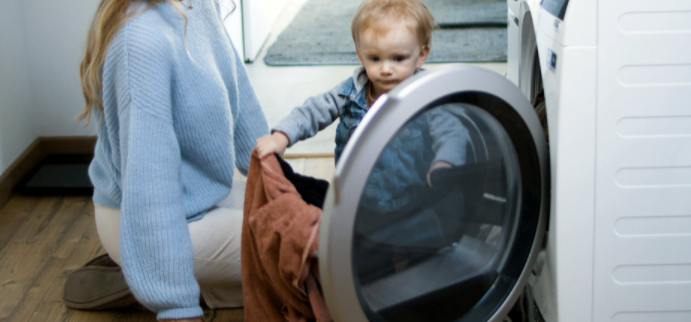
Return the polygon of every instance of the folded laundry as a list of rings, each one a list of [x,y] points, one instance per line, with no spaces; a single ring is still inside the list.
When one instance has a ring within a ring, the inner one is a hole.
[[[318,247],[318,233],[322,211],[314,205],[308,204],[284,173],[278,159],[273,154],[260,160],[255,149],[252,153],[246,187],[241,252],[243,290],[246,322],[297,321],[332,321],[320,290],[317,262],[314,252]]]

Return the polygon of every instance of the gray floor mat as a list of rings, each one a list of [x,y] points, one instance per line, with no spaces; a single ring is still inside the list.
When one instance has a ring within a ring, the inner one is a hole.
[[[276,41],[268,50],[264,60],[267,65],[321,65],[359,64],[350,32],[350,20],[361,1],[345,0],[310,0],[303,7],[292,22],[278,37]],[[506,31],[506,2],[495,0],[424,0],[442,28],[434,32],[431,51],[427,62],[497,62],[506,61],[507,36]]]
[[[423,0],[433,14],[439,25],[443,28],[447,26],[501,25],[506,26],[507,18],[507,4],[505,0]]]

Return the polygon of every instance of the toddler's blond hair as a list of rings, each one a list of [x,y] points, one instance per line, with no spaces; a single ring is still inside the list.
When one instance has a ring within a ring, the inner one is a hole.
[[[402,22],[406,24],[410,31],[416,34],[421,45],[426,46],[430,46],[432,34],[437,25],[433,16],[424,3],[419,0],[365,0],[359,7],[354,16],[351,25],[352,36],[356,46],[359,44],[359,38],[363,31],[371,30],[379,34],[381,34],[389,30],[387,24],[394,22]]]

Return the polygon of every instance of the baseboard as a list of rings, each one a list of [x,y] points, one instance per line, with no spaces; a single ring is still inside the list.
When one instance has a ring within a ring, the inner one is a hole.
[[[306,158],[304,159],[317,158],[334,158],[334,153],[286,153],[281,157],[284,159],[299,159]]]
[[[89,154],[93,153],[96,141],[96,136],[76,136],[72,137],[38,137],[6,170],[0,177],[0,210],[7,203],[12,196],[14,187],[20,180],[37,166],[46,156],[54,154]]]
[[[93,154],[95,149],[96,140],[97,136],[75,136],[71,137],[40,137],[43,151],[44,150],[45,155],[56,154]]]

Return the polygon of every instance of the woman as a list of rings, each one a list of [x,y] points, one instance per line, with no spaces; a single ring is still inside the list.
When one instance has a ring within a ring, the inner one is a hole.
[[[201,320],[200,293],[210,308],[242,306],[240,263],[240,239],[244,185],[233,184],[234,166],[245,175],[256,138],[268,133],[268,126],[243,64],[233,47],[222,23],[219,4],[213,0],[102,0],[90,29],[85,55],[80,70],[86,105],[78,120],[98,118],[98,141],[89,173],[94,186],[95,217],[99,236],[108,254],[122,266],[125,278],[135,297],[162,320]]]

